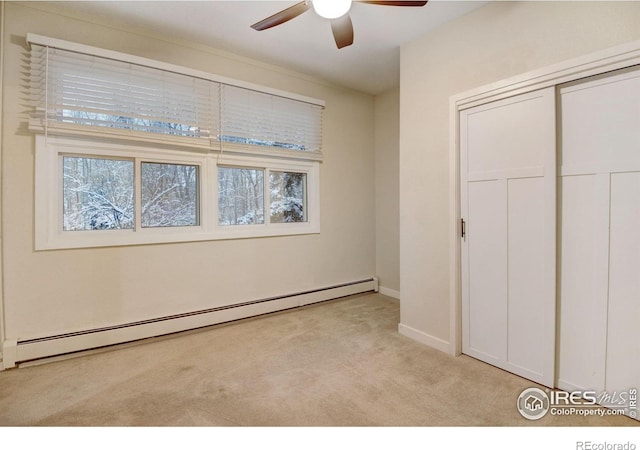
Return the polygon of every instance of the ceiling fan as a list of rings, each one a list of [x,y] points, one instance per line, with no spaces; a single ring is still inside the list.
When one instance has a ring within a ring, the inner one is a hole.
[[[331,26],[334,38],[338,49],[351,45],[353,42],[353,26],[349,15],[349,11],[351,7],[352,0],[306,0],[298,3],[252,25],[251,28],[260,31],[265,30],[284,23],[302,14],[312,7],[320,16],[331,20]],[[354,0],[362,3],[389,6],[420,7],[426,5],[428,0],[422,1],[384,1]]]

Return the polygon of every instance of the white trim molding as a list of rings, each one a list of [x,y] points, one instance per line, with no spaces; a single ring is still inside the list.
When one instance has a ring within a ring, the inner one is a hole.
[[[379,290],[380,294],[400,300],[400,291],[391,289],[380,285]]]
[[[461,261],[460,222],[461,218],[460,205],[460,172],[459,111],[472,107],[521,94],[624,68],[640,64],[640,41],[634,41],[572,59],[467,91],[450,97],[449,151],[450,171],[450,245],[450,340],[445,351],[453,355],[460,355],[462,347],[461,298]]]
[[[15,367],[16,363],[17,351],[17,339],[12,339],[10,340],[4,340],[2,347],[3,359],[0,368],[2,370],[10,368]]]
[[[421,343],[440,351],[444,352],[449,353],[450,343],[434,336],[430,335],[411,327],[401,323],[398,326],[398,330],[400,334]]]
[[[573,81],[595,75],[640,64],[640,41],[634,41],[565,61],[477,88],[452,96],[451,99],[459,109],[465,109],[524,93]]]

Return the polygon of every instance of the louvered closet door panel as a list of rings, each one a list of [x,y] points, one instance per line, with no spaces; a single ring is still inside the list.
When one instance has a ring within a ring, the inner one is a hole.
[[[555,304],[555,227],[556,219],[555,99],[554,89],[546,89],[461,111],[461,200],[462,216],[466,221],[467,235],[462,244],[463,346],[464,353],[551,387],[554,377]]]
[[[561,169],[562,212],[560,218],[561,257],[560,329],[558,386],[566,390],[589,389],[620,392],[640,386],[640,70],[636,67],[566,85],[560,89],[562,117]]]

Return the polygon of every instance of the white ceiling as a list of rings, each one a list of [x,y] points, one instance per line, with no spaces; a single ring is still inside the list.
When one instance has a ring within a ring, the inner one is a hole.
[[[217,0],[199,1],[88,1],[56,2],[56,6],[84,14],[99,15],[102,19],[113,20],[120,24],[160,32],[308,74],[313,75],[337,84],[372,94],[378,94],[399,85],[399,46],[487,3],[483,1],[432,0],[424,7],[394,7],[353,3],[350,13],[354,28],[354,45],[338,50],[333,39],[329,21],[320,17],[311,9],[294,19],[279,26],[260,32],[249,28],[252,24],[296,3],[297,1],[246,0],[226,1]]]

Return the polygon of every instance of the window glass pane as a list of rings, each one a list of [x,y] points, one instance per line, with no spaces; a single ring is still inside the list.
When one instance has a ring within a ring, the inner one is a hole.
[[[194,165],[187,165],[156,163],[143,163],[141,165],[141,221],[142,227],[164,227],[193,226],[198,225],[198,167]]]
[[[118,128],[157,133],[180,136],[197,136],[207,134],[197,127],[174,122],[170,122],[158,120],[154,120],[103,113],[99,113],[88,111],[81,111],[70,109],[61,109],[59,121],[85,125],[100,126],[112,128]]]
[[[110,159],[78,157],[64,157],[63,159],[63,229],[67,231],[94,230],[132,229],[134,225],[134,161]]]
[[[264,224],[264,171],[257,169],[231,168],[222,167],[218,168],[219,225],[226,225]]]
[[[306,174],[302,173],[286,172],[270,172],[270,194],[271,198],[270,213],[270,221],[273,223],[281,223],[302,222],[306,221]]]

